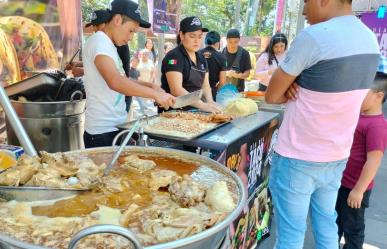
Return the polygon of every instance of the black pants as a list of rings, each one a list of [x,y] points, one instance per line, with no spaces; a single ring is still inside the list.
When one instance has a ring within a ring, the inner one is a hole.
[[[107,146],[112,146],[112,143],[115,137],[119,132],[120,131],[116,131],[105,133],[93,135],[90,134],[85,131],[83,136],[84,138],[85,149],[86,148],[102,147]]]
[[[361,208],[357,209],[349,207],[347,201],[351,189],[346,188],[341,186],[339,190],[338,195],[336,206],[336,210],[338,215],[337,219],[339,242],[341,238],[344,234],[345,242],[343,249],[362,249],[364,241],[365,219],[365,210],[369,205],[369,201],[371,193],[371,190],[369,190],[364,193]]]

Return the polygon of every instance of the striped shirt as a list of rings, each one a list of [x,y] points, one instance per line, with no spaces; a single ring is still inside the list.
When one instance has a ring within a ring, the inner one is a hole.
[[[296,101],[289,101],[286,106],[286,110],[275,150],[283,156],[313,162],[330,162],[348,158],[353,138],[354,132],[360,112],[361,105],[373,81],[378,64],[379,56],[379,48],[375,35],[358,19],[353,15],[333,18],[325,22],[310,26],[297,36],[287,54],[286,58],[280,66],[282,70],[291,75],[297,77],[296,81],[300,86],[299,94]]]

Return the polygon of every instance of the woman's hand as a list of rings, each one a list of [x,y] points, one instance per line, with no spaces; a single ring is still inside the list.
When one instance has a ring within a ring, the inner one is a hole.
[[[216,103],[214,102],[209,102],[205,103],[203,102],[200,106],[199,108],[201,111],[213,113],[221,113],[222,111],[222,107]]]

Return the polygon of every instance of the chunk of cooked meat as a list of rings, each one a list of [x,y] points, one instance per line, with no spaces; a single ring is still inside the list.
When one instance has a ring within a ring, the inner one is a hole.
[[[44,151],[40,151],[41,157],[42,164],[43,163],[48,164],[48,166],[53,168],[57,170],[60,174],[60,175],[64,177],[68,177],[76,175],[79,169],[79,168],[75,160],[69,156],[65,155],[62,153],[48,153]]]
[[[29,181],[33,175],[37,172],[40,165],[41,164],[35,164],[35,160],[34,159],[28,160],[25,158],[23,162],[27,164],[21,164],[19,163],[15,166],[11,168],[0,174],[0,185],[7,186],[17,186],[22,185]],[[31,164],[27,163],[31,161]]]
[[[111,175],[109,175],[107,176],[102,178],[103,187],[109,191],[110,192],[114,193],[123,192],[125,188],[125,186],[121,183],[121,179]]]
[[[153,190],[157,190],[162,187],[166,187],[169,186],[172,181],[172,178],[178,176],[176,172],[175,171],[167,170],[156,170],[153,172],[151,172],[151,176],[149,184],[149,187]]]
[[[33,175],[31,179],[24,185],[29,186],[34,186],[49,187],[53,187],[62,188],[67,187],[66,179],[62,179],[60,173],[56,170],[52,168],[48,167],[39,170],[37,174]]]
[[[204,200],[205,192],[206,189],[198,183],[193,180],[191,176],[187,175],[182,176],[184,177],[174,177],[168,189],[172,199],[177,202],[183,207],[188,207],[196,205]]]
[[[135,204],[131,204],[128,208],[121,216],[119,220],[120,225],[124,227],[128,227],[132,218],[133,213],[139,209],[139,206]]]
[[[147,160],[139,158],[137,155],[128,155],[120,158],[119,162],[123,168],[132,169],[142,172],[153,169],[155,166],[156,168],[156,164],[155,162],[151,160]]]
[[[218,113],[220,114],[210,114],[209,117],[210,122],[217,123],[223,123],[231,121],[233,119],[233,115],[222,113]]]
[[[79,164],[79,169],[77,173],[77,176],[82,187],[87,188],[89,188],[95,185],[100,182],[100,180],[103,174],[104,169],[106,168],[106,164],[97,165],[90,159],[84,158]]]
[[[223,212],[231,212],[235,207],[236,206],[230,192],[229,191],[227,187],[227,185],[225,181],[218,181],[213,184],[211,188],[207,190],[206,196],[205,199],[205,203],[209,205],[210,207],[216,211]]]
[[[21,155],[17,162],[17,166],[32,165],[36,167],[40,167],[41,163],[41,159],[40,158],[36,156],[32,157],[26,154],[22,154],[24,155]]]

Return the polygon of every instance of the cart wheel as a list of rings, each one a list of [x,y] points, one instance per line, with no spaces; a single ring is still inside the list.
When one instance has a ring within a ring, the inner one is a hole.
[[[69,244],[68,249],[74,249],[76,245],[79,241],[87,236],[95,234],[108,233],[113,234],[120,235],[126,238],[131,242],[134,247],[134,249],[143,249],[143,248],[137,237],[134,233],[123,227],[115,225],[94,225],[81,230],[76,234],[74,236],[71,240]]]

